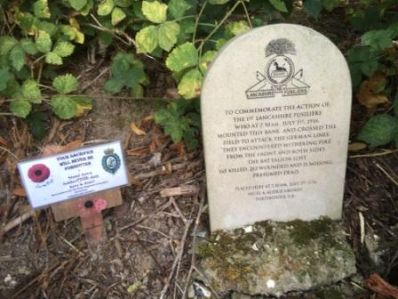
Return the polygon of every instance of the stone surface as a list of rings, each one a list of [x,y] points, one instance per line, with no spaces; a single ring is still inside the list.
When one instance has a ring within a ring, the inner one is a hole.
[[[210,67],[202,89],[201,104],[207,181],[210,212],[211,230],[231,229],[263,220],[288,221],[296,219],[309,220],[324,216],[336,219],[341,218],[351,104],[351,79],[345,59],[335,45],[325,37],[311,29],[299,25],[278,24],[258,28],[236,38],[222,50]]]
[[[217,232],[207,241],[200,243],[196,250],[199,257],[199,266],[212,290],[214,290],[221,296],[231,291],[247,295],[270,295],[279,296],[287,292],[312,289],[325,285],[332,284],[356,273],[355,258],[350,246],[346,241],[344,230],[340,222],[333,221],[328,218],[321,218],[310,222],[298,220],[282,223],[268,221],[255,224],[248,229],[240,229],[230,232]]]

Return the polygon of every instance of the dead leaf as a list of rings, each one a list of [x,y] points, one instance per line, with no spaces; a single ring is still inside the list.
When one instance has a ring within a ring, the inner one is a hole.
[[[0,144],[6,147],[10,146],[9,145],[7,141],[8,140],[6,140],[2,137],[0,135]]]
[[[59,145],[47,145],[42,152],[43,156],[47,156],[64,152],[73,150],[81,146],[82,145],[82,141],[80,140],[75,140],[63,146]]]
[[[358,101],[369,110],[375,109],[377,106],[388,103],[389,101],[386,95],[382,94],[384,90],[386,83],[386,78],[382,73],[378,72],[368,80],[363,81],[358,92],[357,97]]]
[[[379,295],[384,296],[390,298],[398,299],[398,288],[389,284],[389,283],[382,279],[379,274],[373,272],[367,280],[366,284],[368,288]]]
[[[12,190],[13,195],[22,197],[26,197],[26,192],[24,188],[20,185],[17,185],[13,190],[13,192]]]
[[[170,149],[177,151],[178,155],[181,157],[185,156],[186,152],[185,145],[183,142],[179,142],[175,144],[171,144]]]
[[[145,132],[139,128],[137,126],[135,123],[131,123],[130,127],[131,129],[135,134],[139,136],[143,136],[146,135],[146,132]]]
[[[367,146],[365,143],[356,142],[354,143],[349,144],[348,149],[348,151],[354,152],[362,150],[368,147]]]

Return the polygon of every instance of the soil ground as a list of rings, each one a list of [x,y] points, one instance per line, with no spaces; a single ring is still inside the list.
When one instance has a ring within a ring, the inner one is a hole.
[[[99,60],[93,64],[84,61],[81,79],[88,87],[83,91],[89,94],[97,94],[93,110],[84,117],[70,122],[61,122],[54,118],[49,119],[50,129],[46,137],[40,141],[33,140],[26,125],[22,121],[8,118],[0,120],[0,228],[29,211],[27,199],[21,194],[15,167],[18,160],[40,154],[44,147],[50,145],[63,145],[79,140],[84,144],[101,140],[121,139],[127,154],[128,169],[131,177],[131,185],[122,189],[123,205],[104,212],[107,240],[98,248],[89,251],[78,218],[56,223],[49,209],[42,210],[8,232],[0,231],[0,298],[161,298],[184,298],[191,290],[193,276],[200,277],[195,268],[194,244],[208,234],[208,221],[203,158],[203,153],[200,148],[188,153],[181,144],[174,145],[151,120],[152,112],[163,103],[156,101],[129,101],[101,96],[102,87],[107,75],[97,77],[110,65]],[[357,257],[358,276],[339,285],[299,294],[287,294],[282,298],[382,298],[366,289],[366,279],[372,273],[379,273],[392,284],[398,284],[398,172],[398,151],[387,148],[374,150],[364,149],[359,152],[351,152],[348,162],[344,203],[344,222],[347,232],[347,239],[352,245]],[[353,40],[352,33],[347,31],[343,22],[309,23],[299,16],[290,21],[309,25],[328,36],[344,51]],[[146,97],[164,97],[167,88],[174,88],[164,67],[153,62],[149,71],[154,83],[146,89]],[[367,117],[366,111],[354,101],[351,129],[352,140]],[[167,188],[192,185],[192,194],[173,197],[161,197],[161,191]],[[138,135],[129,128],[133,122],[146,134]],[[342,287],[344,295],[337,296],[333,290]],[[72,66],[79,75],[80,65]]]

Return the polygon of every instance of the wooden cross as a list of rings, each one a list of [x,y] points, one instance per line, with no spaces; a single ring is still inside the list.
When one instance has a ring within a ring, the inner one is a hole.
[[[80,217],[82,229],[85,234],[87,242],[90,248],[97,245],[107,238],[103,222],[102,210],[118,206],[122,204],[122,198],[120,189],[109,190],[100,192],[72,200],[59,203],[52,206],[52,211],[56,221],[62,221],[74,217]]]

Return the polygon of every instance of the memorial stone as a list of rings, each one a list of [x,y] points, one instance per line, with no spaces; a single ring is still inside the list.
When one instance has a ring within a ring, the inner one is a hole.
[[[296,219],[311,220],[324,216],[334,219],[341,219],[351,107],[351,82],[349,70],[342,54],[330,40],[312,29],[297,25],[279,24],[257,28],[234,39],[223,48],[210,67],[203,85],[201,103],[208,194],[210,209],[211,230],[232,229],[264,220],[287,221]]]

